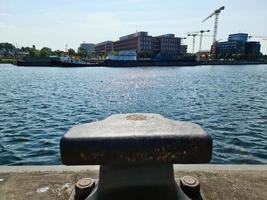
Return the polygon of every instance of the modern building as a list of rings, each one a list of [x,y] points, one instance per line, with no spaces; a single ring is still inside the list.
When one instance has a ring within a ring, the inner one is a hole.
[[[80,43],[80,48],[82,48],[86,50],[89,55],[94,53],[95,51],[95,44],[91,43],[82,43],[81,45]]]
[[[113,51],[113,42],[111,41],[107,41],[103,42],[96,44],[95,48],[95,52],[97,56],[103,56],[107,55],[111,52]]]
[[[154,42],[154,54],[159,54],[163,56],[171,56],[175,57],[181,54],[181,38],[175,37],[175,35],[173,34],[167,34],[163,35],[155,37]]]
[[[234,34],[230,34],[228,37],[228,41],[230,42],[233,41],[237,41],[242,43],[246,43],[248,40],[248,34],[244,33],[238,33]]]
[[[216,49],[216,57],[219,58],[230,58],[236,55],[245,55],[245,51],[246,43],[244,43],[239,41],[235,41],[231,40],[233,41],[220,42],[217,44]]]
[[[230,34],[228,38],[228,41],[222,42],[217,43],[215,46],[216,46],[216,51],[215,49],[216,54],[216,58],[219,59],[224,58],[222,59],[232,58],[236,56],[249,56],[247,55],[254,56],[259,56],[260,54],[260,48],[261,46],[259,42],[248,42],[248,34],[244,33],[239,33],[235,34]]]
[[[251,42],[247,42],[246,45],[246,54],[247,56],[251,56],[258,57],[260,54],[261,45],[260,42],[250,41]]]
[[[175,37],[175,34],[167,34],[155,37],[148,35],[148,32],[137,32],[135,33],[120,37],[118,41],[113,42],[109,41],[102,43],[96,45],[96,54],[99,55],[107,54],[113,51],[115,52],[128,51],[135,51],[138,59],[150,59],[155,57],[159,55],[163,57],[171,57],[175,59],[180,55],[186,53],[187,49],[187,45],[181,45],[181,38]]]
[[[153,37],[148,35],[148,33],[146,32],[138,32],[136,33],[124,36],[119,38],[119,40],[114,42],[114,51],[124,51],[135,50],[139,57],[140,56],[147,54],[152,54],[153,52]]]

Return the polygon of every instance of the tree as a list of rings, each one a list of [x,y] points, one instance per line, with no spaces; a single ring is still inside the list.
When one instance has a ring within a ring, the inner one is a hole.
[[[56,50],[55,52],[54,50],[54,55],[55,55],[59,57],[63,55],[64,53],[64,52],[60,50]]]
[[[40,52],[38,49],[36,49],[35,45],[33,45],[29,52],[29,56],[32,57],[34,57],[39,56]]]
[[[78,50],[78,56],[82,58],[86,58],[87,56],[87,51],[83,48],[79,47]]]
[[[44,57],[48,57],[52,55],[52,50],[51,49],[47,47],[43,47],[40,51],[40,56]]]
[[[10,56],[14,55],[15,51],[15,46],[9,43],[0,43],[0,50],[2,55],[5,56]]]
[[[9,51],[16,49],[15,48],[15,46],[9,43],[0,43],[0,50],[4,50],[2,49]]]
[[[21,47],[21,51],[26,52],[30,52],[31,48],[29,47]]]
[[[69,49],[68,50],[68,54],[70,57],[74,57],[76,54],[75,50],[71,48]]]

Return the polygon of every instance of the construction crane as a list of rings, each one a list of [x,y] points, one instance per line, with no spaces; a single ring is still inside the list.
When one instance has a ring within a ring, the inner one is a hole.
[[[218,28],[219,16],[221,12],[221,11],[225,9],[225,6],[223,6],[213,12],[212,14],[202,21],[202,23],[206,21],[210,18],[214,16],[215,16],[214,32],[213,37],[213,44],[216,43]]]
[[[191,37],[189,36],[193,37],[193,46],[192,50],[193,48],[193,54],[195,51],[195,39],[198,35],[200,38],[199,51],[201,51],[202,47],[202,40],[204,35],[203,34],[207,32],[210,32],[210,30],[199,30],[201,31],[189,32],[188,31],[187,36]]]
[[[249,39],[254,38],[262,39],[263,40],[267,40],[267,36],[249,36]]]
[[[194,54],[195,50],[195,39],[199,32],[191,32],[186,34],[188,35],[186,36],[191,37],[189,36],[193,37],[193,46],[192,50]]]
[[[267,41],[267,36],[249,36],[249,39],[253,38],[257,38],[262,40]]]
[[[210,30],[200,30],[200,40],[199,49],[199,53],[202,49],[202,44],[203,34],[207,32],[210,32]]]

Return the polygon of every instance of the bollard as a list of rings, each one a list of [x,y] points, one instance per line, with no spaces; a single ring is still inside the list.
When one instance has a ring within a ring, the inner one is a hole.
[[[194,123],[173,121],[156,114],[147,114],[137,113],[135,114],[126,114],[114,115],[102,121],[75,126],[62,137],[60,144],[62,164],[69,165],[100,165],[99,179],[96,183],[93,190],[85,199],[90,200],[150,199],[161,200],[165,199],[172,200],[178,200],[201,199],[199,188],[199,183],[197,179],[188,177],[182,178],[178,184],[174,178],[173,164],[193,164],[206,163],[210,161],[212,153],[212,138],[199,126]]]

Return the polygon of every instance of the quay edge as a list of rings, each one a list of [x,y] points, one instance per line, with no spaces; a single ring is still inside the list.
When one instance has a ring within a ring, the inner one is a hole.
[[[14,199],[18,200],[49,199],[68,199],[69,196],[77,180],[83,177],[99,178],[98,177],[99,166],[74,166],[70,167],[62,165],[58,166],[0,166],[0,200]],[[206,164],[202,165],[174,165],[175,177],[180,177],[188,175],[194,176],[199,179],[203,193],[207,199],[220,199],[224,200],[235,199],[265,199],[267,195],[267,165],[217,165]]]

